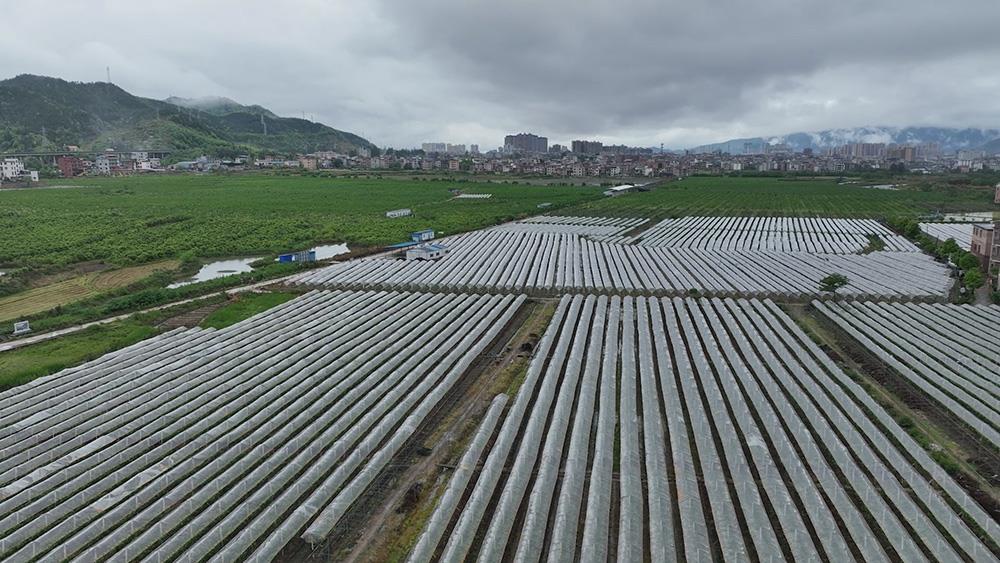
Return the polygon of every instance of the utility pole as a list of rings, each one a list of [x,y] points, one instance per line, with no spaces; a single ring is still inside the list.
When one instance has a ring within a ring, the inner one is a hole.
[[[107,77],[107,81],[110,85],[112,83],[111,81],[110,66],[107,66],[106,69]]]
[[[263,114],[260,115],[260,120],[263,130],[263,134],[266,138],[267,132],[267,128],[265,118]]]

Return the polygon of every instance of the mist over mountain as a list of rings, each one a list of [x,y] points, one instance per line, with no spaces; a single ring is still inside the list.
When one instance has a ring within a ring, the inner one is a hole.
[[[942,151],[947,153],[962,150],[988,150],[999,145],[1000,129],[925,127],[891,127],[869,126],[852,128],[832,129],[814,132],[800,132],[776,136],[733,139],[722,142],[703,145],[689,149],[693,152],[714,152],[719,151],[732,154],[744,154],[748,150],[756,153],[763,152],[764,145],[775,145],[784,144],[793,150],[798,151],[808,148],[819,150],[855,143],[876,143],[917,145],[932,143],[937,144]]]
[[[191,109],[196,109],[208,113],[221,116],[233,113],[247,113],[274,118],[279,118],[273,112],[259,105],[243,105],[227,97],[213,96],[207,96],[195,98],[187,98],[171,96],[163,100],[167,103],[178,106]]]
[[[40,152],[61,150],[69,144],[88,149],[148,150],[155,149],[223,155],[247,152],[304,153],[320,150],[336,150],[344,152],[373,145],[359,136],[304,119],[280,117],[260,106],[245,106],[227,98],[213,97],[191,99],[173,98],[163,101],[135,96],[113,84],[69,82],[61,79],[31,75],[21,75],[0,82],[0,152]]]

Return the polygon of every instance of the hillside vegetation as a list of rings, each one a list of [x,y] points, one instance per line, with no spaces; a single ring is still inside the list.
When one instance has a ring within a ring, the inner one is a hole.
[[[373,145],[359,136],[303,119],[278,117],[260,106],[243,106],[237,103],[209,104],[172,97],[173,103],[135,96],[110,83],[76,83],[48,77],[22,75],[0,82],[0,152],[38,152],[63,149],[65,145],[77,145],[87,150],[99,150],[110,147],[119,150],[158,149],[209,153],[224,156],[245,152],[305,153],[320,150],[339,150],[344,152]]]

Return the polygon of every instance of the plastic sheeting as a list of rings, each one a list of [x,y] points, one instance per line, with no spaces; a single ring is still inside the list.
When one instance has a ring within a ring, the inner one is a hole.
[[[996,543],[998,525],[772,302],[757,300],[617,298],[597,300],[565,297],[530,366],[526,385],[515,402],[532,408],[506,420],[502,432],[519,434],[518,441],[497,439],[501,449],[488,453],[480,479],[468,483],[471,501],[453,529],[440,560],[535,561],[546,553],[549,561],[660,560],[710,561],[720,558],[769,560],[993,560],[997,557],[965,523],[973,520]]]
[[[539,232],[533,229],[522,232],[505,228],[495,228],[449,238],[449,255],[435,262],[393,260],[383,257],[354,260],[307,272],[294,278],[294,283],[310,286],[353,288],[382,288],[420,290],[521,292],[553,296],[570,290],[603,293],[638,292],[659,295],[685,295],[692,288],[710,296],[787,297],[819,296],[818,281],[831,272],[842,272],[851,282],[838,292],[844,296],[874,296],[903,299],[944,299],[953,282],[946,267],[923,253],[897,250],[857,254],[832,254],[810,251],[671,247],[626,245],[591,239],[572,232]]]

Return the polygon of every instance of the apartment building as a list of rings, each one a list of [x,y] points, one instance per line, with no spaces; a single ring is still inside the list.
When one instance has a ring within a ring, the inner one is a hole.
[[[504,151],[508,153],[515,152],[546,153],[548,149],[548,138],[539,136],[529,133],[519,133],[514,135],[507,135],[504,140]]]

